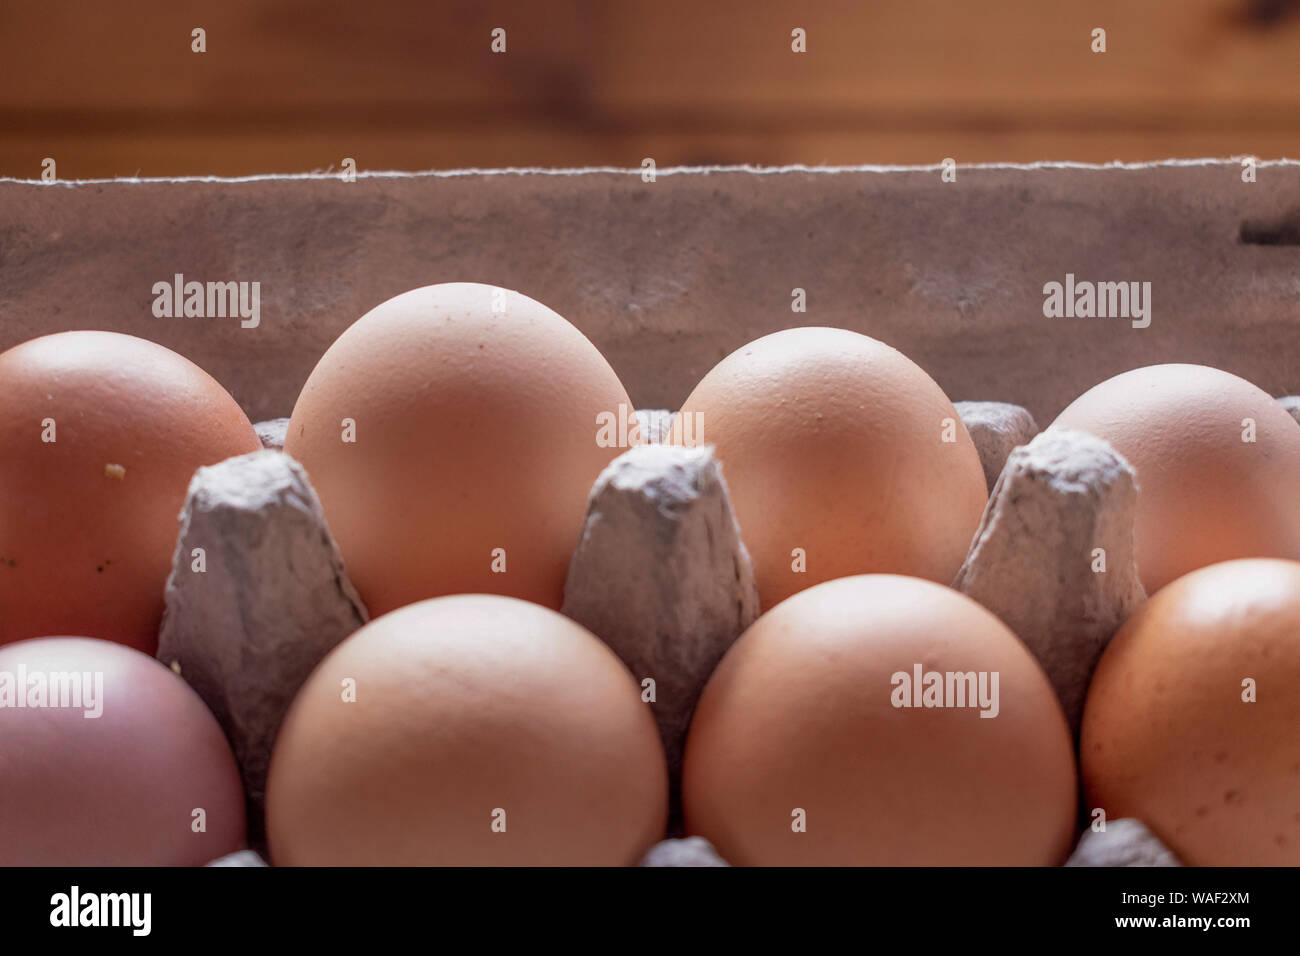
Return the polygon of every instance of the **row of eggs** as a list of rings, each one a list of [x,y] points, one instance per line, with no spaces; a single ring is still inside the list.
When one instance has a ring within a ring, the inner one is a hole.
[[[378,306],[341,335],[310,376],[293,411],[284,450],[306,466],[356,586],[376,620],[332,652],[302,690],[278,739],[269,790],[267,830],[276,862],[629,862],[663,834],[668,785],[655,725],[634,678],[593,636],[555,612],[593,478],[620,450],[595,439],[601,415],[631,404],[614,371],[580,331],[533,299],[492,287],[459,282],[413,290]],[[920,368],[879,341],[841,329],[799,328],[761,338],[723,359],[681,406],[702,428],[678,433],[716,448],[767,612],[735,645],[708,685],[691,728],[681,791],[687,827],[710,838],[732,862],[1055,863],[1069,848],[1077,809],[1074,749],[1049,683],[1021,643],[991,614],[949,589],[988,498],[979,459],[950,401]],[[184,683],[147,658],[76,633],[154,651],[181,503],[194,468],[261,447],[246,416],[217,382],[173,352],[129,336],[84,332],[42,337],[0,354],[0,645],[0,705],[6,673],[104,673],[112,705],[100,719],[36,720],[40,707],[0,709],[0,754],[14,770],[0,786],[0,860],[7,862],[202,862],[243,839],[243,803],[236,769],[215,722]],[[1098,669],[1080,747],[1089,796],[1112,815],[1139,814],[1192,863],[1296,860],[1300,823],[1280,810],[1300,797],[1296,694],[1222,712],[1188,703],[1188,727],[1163,714],[1209,680],[1238,686],[1250,652],[1266,658],[1258,670],[1300,676],[1300,564],[1236,558],[1300,559],[1300,426],[1264,392],[1224,371],[1188,365],[1137,369],[1092,388],[1057,420],[1109,440],[1135,467],[1140,485],[1137,542],[1142,581],[1154,593],[1107,656],[1132,662]],[[940,671],[998,673],[1002,701],[995,721],[965,710],[894,707],[889,677],[915,661]],[[508,553],[509,573],[494,574],[488,554]]]

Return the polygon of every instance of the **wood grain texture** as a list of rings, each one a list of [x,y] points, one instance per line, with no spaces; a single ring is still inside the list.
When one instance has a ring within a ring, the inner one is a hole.
[[[785,0],[552,0],[546,2],[347,0],[122,0],[101,4],[58,0],[7,0],[0,8],[0,175],[33,176],[46,155],[58,160],[60,176],[234,174],[324,168],[352,155],[362,167],[411,169],[507,165],[636,165],[646,155],[661,163],[916,163],[952,156],[962,161],[1151,159],[1175,155],[1300,155],[1300,1],[1284,0],[900,0],[797,2]],[[507,53],[491,53],[489,33],[497,26],[507,29]],[[792,28],[807,30],[808,53],[790,52]],[[1090,52],[1092,28],[1107,29],[1107,53]],[[207,53],[191,53],[190,30],[207,30]]]

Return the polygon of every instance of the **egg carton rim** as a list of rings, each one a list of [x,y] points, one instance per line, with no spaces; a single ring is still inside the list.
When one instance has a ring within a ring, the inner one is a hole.
[[[1176,158],[1134,162],[1115,160],[1103,163],[1049,160],[1020,163],[1010,162],[955,163],[962,170],[1013,171],[1143,171],[1165,168],[1218,167],[1236,166],[1252,155],[1244,154],[1236,157]],[[643,167],[598,166],[572,167],[511,166],[496,168],[472,167],[441,170],[357,170],[355,179],[424,179],[507,176],[566,176],[615,175],[642,176]],[[45,181],[38,178],[0,177],[0,183],[46,187],[57,186],[71,187],[112,184],[172,184],[195,183],[235,184],[243,183],[340,180],[340,171],[317,171],[290,173],[269,173],[230,177],[211,175],[156,177],[117,177]],[[927,164],[804,165],[796,164],[766,166],[750,164],[682,166],[655,168],[655,176],[729,174],[746,174],[760,176],[791,174],[814,174],[935,172],[943,168],[942,162]],[[1256,159],[1257,166],[1264,168],[1300,166],[1300,159]]]

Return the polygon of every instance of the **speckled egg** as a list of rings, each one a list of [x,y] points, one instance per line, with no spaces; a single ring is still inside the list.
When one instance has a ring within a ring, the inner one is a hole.
[[[195,469],[261,448],[253,426],[233,398],[198,366],[164,347],[136,337],[109,332],[75,331],[36,338],[0,354],[0,609],[0,644],[52,634],[90,634],[154,653],[164,604],[163,594],[179,531],[178,516]]]
[[[297,696],[275,743],[267,789],[267,828],[273,862],[291,865],[631,865],[665,833],[668,793],[667,771],[657,726],[639,685],[611,650],[581,626],[553,611],[518,599],[489,595],[457,595],[419,602],[379,618],[342,643],[321,663]]]
[[[1082,724],[1080,757],[1089,808],[1101,808],[1108,819],[1136,816],[1186,864],[1219,866],[1300,865],[1300,562],[1271,559],[1241,559],[1208,566],[1177,579],[1147,601],[1116,635],[1101,659],[1090,685]]]
[[[1139,574],[1148,594],[1198,567],[1236,558],[1261,557],[1300,558],[1300,494],[1295,493],[1300,474],[1300,426],[1275,399],[1246,380],[1217,369],[1197,365],[1173,364],[1140,368],[1108,379],[1079,397],[1058,416],[1054,425],[1088,432],[1107,441],[1134,466],[1138,483],[1136,542]]]
[[[306,466],[353,582],[373,615],[422,599],[456,593],[497,593],[559,608],[570,558],[578,540],[592,483],[612,458],[639,438],[629,400],[611,366],[579,330],[546,306],[516,292],[478,283],[448,283],[412,290],[378,305],[344,332],[314,368],[293,409],[284,451]]]
[[[673,441],[688,445],[713,445],[721,462],[743,538],[753,561],[762,607],[770,607],[799,590],[840,576],[887,571],[950,584],[968,550],[988,497],[979,455],[952,403],[924,371],[898,351],[870,337],[842,329],[808,327],[767,335],[733,352],[709,372],[688,397],[674,423]]]
[[[921,579],[891,575],[867,575],[839,579],[802,591],[761,616],[729,650],[703,692],[688,733],[683,771],[682,797],[687,832],[705,837],[734,865],[1052,865],[1062,862],[1074,837],[1076,782],[1073,749],[1063,712],[1048,679],[1024,645],[992,614],[956,591]]]

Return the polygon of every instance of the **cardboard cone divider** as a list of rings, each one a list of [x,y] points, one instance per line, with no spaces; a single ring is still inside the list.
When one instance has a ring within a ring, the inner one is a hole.
[[[368,621],[368,614],[344,570],[342,558],[326,525],[320,503],[301,465],[279,451],[263,450],[197,469],[187,492],[172,570],[165,587],[165,605],[157,657],[192,685],[210,708],[225,731],[240,768],[248,804],[249,839],[254,849],[264,850],[264,805],[266,780],[274,738],[298,690],[329,651]]]
[[[283,420],[258,423],[266,450],[198,469],[187,491],[157,655],[191,684],[213,710],[230,739],[248,790],[252,850],[264,852],[263,811],[265,779],[275,735],[295,694],[320,660],[368,620],[304,469],[279,450]],[[673,811],[666,839],[647,854],[641,866],[726,865],[703,839],[680,837],[678,793],[682,748],[695,704],[720,657],[760,614],[753,572],[727,492],[724,470],[710,449],[663,445],[673,417],[663,409],[636,412],[649,443],[623,452],[596,479],[570,567],[562,612],[595,633],[623,659],[654,710],[670,767]],[[1053,429],[1039,435],[1028,411],[1005,403],[963,402],[957,406],[973,437],[986,475],[997,475],[982,522],[953,585],[998,615],[1036,655],[1056,690],[1076,735],[1088,681],[1101,653],[1124,619],[1145,597],[1136,574],[1133,541],[1136,484],[1130,465],[1105,442],[1081,433]],[[1140,822],[1115,820],[1106,831],[1086,832],[1068,865],[1178,865],[1176,860]],[[252,855],[211,865],[258,865]],[[204,575],[191,573],[202,555]]]

